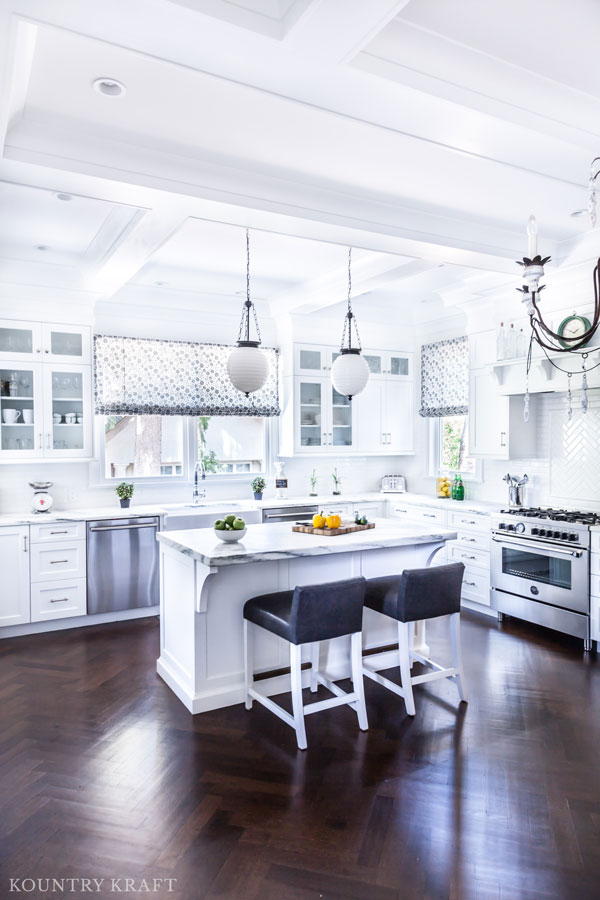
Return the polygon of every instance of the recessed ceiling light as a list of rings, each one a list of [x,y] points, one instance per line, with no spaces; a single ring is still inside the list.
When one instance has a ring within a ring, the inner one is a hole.
[[[96,79],[93,83],[93,87],[97,92],[106,96],[113,97],[124,95],[126,91],[126,86],[121,82],[115,79],[103,77]]]
[[[71,194],[67,193],[60,192],[55,195],[57,199],[61,201],[68,202],[72,200],[73,198]]]
[[[46,251],[50,249],[47,245],[36,245],[35,248],[36,250],[41,251]]]

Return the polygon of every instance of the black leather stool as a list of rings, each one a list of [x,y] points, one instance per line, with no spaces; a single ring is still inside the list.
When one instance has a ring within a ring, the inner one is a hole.
[[[246,697],[246,708],[251,709],[253,699],[258,701],[295,730],[299,749],[307,749],[304,715],[348,703],[357,713],[359,725],[362,731],[368,728],[363,686],[361,633],[366,580],[359,577],[324,584],[296,587],[295,589],[253,597],[244,604],[244,642]],[[253,670],[253,646],[251,626],[259,626],[289,641],[293,716],[254,687]],[[345,692],[318,671],[318,655],[311,651],[311,690],[316,691],[318,681],[336,696],[332,698],[306,705],[302,703],[301,658],[303,645],[316,643],[345,635],[351,635],[351,662],[353,689],[350,693]]]
[[[418,569],[406,570],[399,576],[386,576],[368,579],[364,606],[398,621],[399,663],[402,687],[379,674],[376,655],[363,658],[363,674],[404,698],[407,714],[415,716],[415,707],[412,689],[414,685],[442,678],[451,678],[457,685],[460,700],[467,701],[460,643],[460,601],[464,566],[461,562],[448,565]],[[449,615],[453,662],[452,668],[445,668],[415,652],[411,646],[413,627],[413,622]],[[412,663],[416,660],[433,670],[425,675],[411,676]],[[384,666],[379,664],[379,669],[389,667],[389,662]]]

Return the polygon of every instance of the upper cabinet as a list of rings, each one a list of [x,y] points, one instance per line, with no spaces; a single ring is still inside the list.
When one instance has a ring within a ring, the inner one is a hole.
[[[536,456],[536,396],[530,396],[529,419],[525,423],[523,415],[523,396],[501,396],[498,391],[498,383],[491,367],[470,370],[469,410],[469,456],[503,459],[517,459],[532,458]]]
[[[281,451],[283,455],[299,455],[351,453],[377,455],[413,453],[413,359],[411,353],[363,350],[371,374],[366,389],[351,401],[336,391],[331,381],[331,368],[340,351],[337,347],[303,344],[294,346],[294,374],[283,379],[283,412],[281,420]]]
[[[86,326],[69,326],[0,320],[0,461],[23,459],[59,459],[90,458],[93,452],[92,405],[92,389],[90,357],[90,329]]]
[[[43,361],[91,364],[91,335],[89,326],[72,326],[59,324],[41,323],[12,320],[0,320],[0,361],[13,360],[20,360],[24,362],[36,362]]]

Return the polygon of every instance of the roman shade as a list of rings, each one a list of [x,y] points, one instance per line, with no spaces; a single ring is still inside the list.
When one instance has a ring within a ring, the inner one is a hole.
[[[96,413],[102,415],[162,415],[275,416],[280,414],[278,390],[278,351],[274,349],[263,349],[269,361],[269,375],[264,387],[247,397],[233,387],[227,372],[227,361],[232,348],[227,345],[96,335],[94,339],[94,392]]]
[[[469,385],[468,354],[468,337],[462,337],[454,339],[445,340],[423,345],[421,349],[421,402],[420,415],[424,417],[438,417],[454,415],[465,415],[468,411]]]

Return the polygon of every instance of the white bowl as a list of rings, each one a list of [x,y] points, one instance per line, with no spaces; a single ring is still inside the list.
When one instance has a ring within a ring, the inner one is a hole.
[[[215,535],[221,540],[225,542],[235,542],[240,540],[246,533],[247,529],[245,526],[243,529],[237,530],[220,530],[214,529]]]

